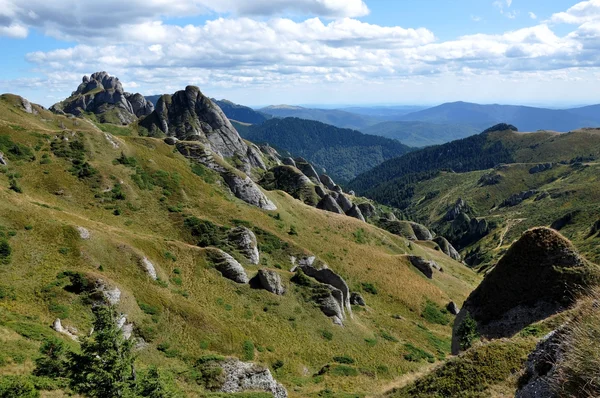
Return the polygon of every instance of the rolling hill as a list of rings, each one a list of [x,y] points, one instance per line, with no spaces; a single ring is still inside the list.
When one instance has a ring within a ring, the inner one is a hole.
[[[252,108],[241,105],[236,104],[230,101],[224,100],[214,100],[213,98],[213,102],[217,104],[229,119],[243,123],[252,124],[260,124],[271,118],[271,116],[261,112],[256,111]]]
[[[364,128],[361,131],[366,134],[370,134],[398,140],[404,144],[413,147],[422,147],[442,144],[470,136],[478,133],[481,130],[470,125],[450,124],[439,124],[426,122],[410,121],[389,121],[376,124],[372,126]]]
[[[333,109],[314,109],[295,106],[283,105],[271,106],[260,109],[261,112],[280,118],[286,118],[290,117],[316,121],[335,126],[341,128],[345,128],[359,130],[385,120],[378,117],[368,115],[364,115]]]

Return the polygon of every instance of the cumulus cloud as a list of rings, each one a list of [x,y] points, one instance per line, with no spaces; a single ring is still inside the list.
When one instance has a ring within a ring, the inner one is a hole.
[[[529,12],[528,14],[531,19],[535,20],[537,19],[537,15],[533,12]]]
[[[557,13],[552,15],[551,21],[556,23],[577,24],[582,24],[587,22],[598,21],[600,20],[600,0],[591,0],[578,3],[564,12]]]

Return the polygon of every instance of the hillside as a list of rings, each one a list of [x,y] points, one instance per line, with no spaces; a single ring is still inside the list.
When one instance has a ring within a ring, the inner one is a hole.
[[[586,127],[600,127],[600,116],[593,112],[593,107],[589,109],[582,108],[578,110],[560,110],[508,105],[484,105],[462,102],[444,104],[431,108],[402,116],[401,120],[408,121],[418,121],[443,124],[466,124],[481,129],[499,123],[507,123],[518,126],[523,131],[550,130],[564,132]]]
[[[58,338],[70,347],[78,345],[67,336],[87,334],[92,322],[92,303],[110,300],[123,315],[137,345],[135,365],[143,375],[152,364],[186,396],[210,396],[209,374],[203,364],[228,356],[264,365],[293,397],[318,396],[324,390],[362,395],[378,390],[395,379],[445,357],[450,351],[451,317],[444,309],[449,301],[462,302],[481,279],[476,274],[434,248],[432,242],[411,242],[357,219],[311,208],[281,191],[260,191],[272,210],[263,210],[237,198],[228,187],[231,178],[243,178],[247,163],[216,156],[220,144],[207,133],[233,134],[224,119],[216,128],[195,130],[194,137],[207,136],[207,143],[179,141],[176,146],[166,144],[159,130],[99,123],[92,120],[53,114],[35,105],[29,111],[20,97],[5,95],[0,98],[0,149],[4,165],[0,167],[0,234],[2,263],[0,270],[0,386],[25,380],[43,388],[45,396],[64,396],[65,383],[31,375],[39,347],[45,338]],[[289,271],[295,261],[312,256],[342,277],[351,292],[360,293],[366,303],[342,311],[344,327],[335,325],[316,301],[330,296],[323,296],[323,284]],[[286,292],[281,296],[250,283],[237,283],[226,278],[231,269],[253,281],[260,271],[281,282]],[[173,94],[166,114],[146,116],[151,121],[164,120],[171,134],[186,135],[177,131],[175,109],[187,109],[180,93]],[[256,237],[260,259],[258,265],[233,238],[240,232],[233,227],[247,227]],[[430,280],[410,264],[406,254],[432,259],[444,269]],[[213,170],[197,162],[213,147]],[[195,94],[210,112],[220,113],[204,100],[197,88],[188,87],[185,92]],[[50,328],[58,317],[62,323],[61,334]],[[195,107],[197,114],[187,113],[191,124],[204,108]],[[233,257],[230,261],[218,249],[227,251]],[[140,136],[153,130],[154,137]]]
[[[236,104],[230,101],[224,100],[216,100],[212,99],[222,110],[229,119],[237,121],[242,123],[253,124],[260,124],[271,118],[270,116],[264,113],[255,111],[254,109],[241,105]]]
[[[265,113],[274,117],[283,118],[297,118],[316,121],[341,128],[359,130],[385,120],[375,116],[365,115],[334,109],[316,109],[284,105],[272,106],[260,109],[260,112]]]
[[[442,144],[477,134],[480,130],[475,127],[469,125],[449,124],[439,124],[426,122],[410,121],[389,121],[380,123],[361,129],[362,133],[375,135],[398,140],[404,144],[413,147],[422,147]]]
[[[410,148],[397,141],[381,137],[363,134],[357,131],[339,128],[318,122],[292,118],[270,120],[260,125],[247,127],[240,129],[240,133],[244,138],[257,143],[267,143],[277,149],[289,152],[295,156],[300,156],[312,163],[318,168],[323,169],[335,180],[345,182],[389,159],[396,157],[408,152]]]

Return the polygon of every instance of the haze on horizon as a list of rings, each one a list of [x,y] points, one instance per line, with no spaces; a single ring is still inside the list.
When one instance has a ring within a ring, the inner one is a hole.
[[[441,0],[394,2],[383,0],[146,0],[119,1],[38,0],[0,0],[0,46],[4,49],[0,91],[15,93],[47,106],[67,97],[84,75],[103,70],[120,78],[127,90],[147,94],[171,93],[189,84],[197,85],[209,96],[254,106],[276,104],[369,105],[430,105],[458,101],[562,107],[599,103],[600,73],[600,0],[577,1],[557,0],[467,0],[456,2]]]

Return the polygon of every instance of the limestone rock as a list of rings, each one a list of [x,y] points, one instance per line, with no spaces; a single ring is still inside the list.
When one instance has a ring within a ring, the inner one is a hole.
[[[513,207],[532,197],[538,193],[538,191],[536,190],[527,190],[529,191],[525,191],[512,195],[501,204],[501,207]]]
[[[343,320],[345,319],[344,310],[343,295],[341,291],[330,285],[323,284],[327,293],[321,293],[316,299],[317,303],[324,314],[332,319],[333,323],[337,325],[343,326]]]
[[[340,207],[334,198],[330,195],[326,195],[317,205],[317,208],[327,211],[339,214],[344,214],[343,210]]]
[[[214,249],[210,254],[211,259],[215,265],[215,267],[224,277],[233,281],[240,284],[245,284],[249,282],[249,279],[244,268],[230,255],[219,249]]]
[[[311,180],[295,167],[282,165],[274,167],[264,174],[259,183],[262,187],[268,190],[281,190],[288,193],[295,198],[302,201],[307,205],[314,206],[318,203],[319,197],[315,189],[317,187],[322,188],[314,184]]]
[[[530,169],[529,172],[531,174],[535,174],[549,170],[553,168],[555,164],[551,163],[545,163],[543,164],[539,164]]]
[[[352,217],[364,222],[366,221],[358,206],[354,205],[353,205],[350,210],[349,209],[346,213],[347,216]]]
[[[301,265],[299,262],[299,266],[306,275],[313,278],[319,282],[333,287],[341,292],[342,296],[341,305],[342,311],[347,310],[351,315],[350,297],[350,293],[348,285],[342,277],[330,269],[326,268],[317,269],[312,265]]]
[[[166,137],[164,140],[164,141],[167,145],[171,145],[171,146],[175,145],[180,141],[175,137]]]
[[[443,253],[455,260],[460,262],[462,260],[461,256],[455,248],[449,243],[447,239],[441,236],[437,236],[434,240],[438,245]]]
[[[428,278],[433,280],[434,271],[442,271],[441,267],[434,261],[430,261],[418,256],[407,256],[412,265],[416,268]]]
[[[143,268],[150,277],[151,279],[156,280],[157,280],[157,273],[155,268],[153,264],[145,257],[144,256],[141,260],[141,264]]]
[[[225,181],[234,195],[245,202],[254,206],[261,208],[261,209],[270,211],[277,210],[277,206],[261,191],[257,184],[252,181],[249,177],[242,177],[233,172],[227,172],[222,174]]]
[[[362,203],[358,205],[358,206],[362,214],[365,218],[370,218],[374,216],[376,212],[376,208],[370,203]]]
[[[75,331],[69,328],[64,328],[60,319],[58,318],[53,322],[52,329],[59,333],[64,335],[75,341],[79,341],[77,335],[72,331]]]
[[[90,231],[83,227],[78,226],[80,227],[77,227],[77,230],[81,239],[83,240],[87,240],[91,239],[91,236]]]
[[[455,204],[449,209],[444,218],[445,221],[452,221],[457,218],[459,214],[463,213],[468,212],[468,207],[465,201],[461,198],[459,198]]]
[[[286,389],[274,379],[269,369],[263,367],[252,363],[245,363],[235,359],[229,359],[217,365],[222,369],[224,377],[224,382],[219,391],[230,394],[251,391],[264,391],[272,394],[274,398],[287,398],[288,395]]]
[[[318,174],[312,165],[302,158],[297,158],[295,159],[296,167],[312,181],[316,184],[320,184],[319,176]]]
[[[3,156],[5,156],[1,151],[0,153],[0,165],[6,166],[7,164],[8,166],[8,163],[5,157]]]
[[[319,197],[320,198],[322,199],[323,198],[327,195],[327,193],[320,185],[316,185],[315,187],[315,191]]]
[[[280,276],[277,272],[270,270],[263,269],[259,271],[257,276],[259,282],[263,289],[277,295],[282,295],[286,292]]]
[[[478,332],[483,338],[492,339],[512,336],[527,326],[562,311],[574,302],[574,293],[585,286],[593,273],[594,267],[581,257],[571,243],[558,232],[548,228],[534,228],[524,233],[519,240],[515,242],[494,268],[471,294],[464,304],[459,315],[455,320],[452,347],[453,353],[457,353],[460,349],[456,333],[467,313],[476,321]]]
[[[417,239],[418,240],[425,241],[429,241],[433,239],[433,235],[428,228],[420,224],[413,222],[409,222],[409,223],[412,228]]]
[[[447,311],[453,315],[458,315],[460,311],[460,310],[457,305],[453,302],[450,302],[446,307]]]
[[[344,213],[348,212],[352,207],[353,205],[351,201],[343,194],[340,194],[336,200],[338,204]]]
[[[282,159],[282,163],[285,165],[290,166],[297,168],[296,165],[295,161],[291,158],[289,157]]]
[[[326,174],[322,174],[319,178],[321,183],[328,189],[331,190],[333,190],[336,185],[334,181],[327,175]]]
[[[249,229],[245,227],[239,227],[231,230],[228,236],[229,240],[248,260],[252,264],[257,265],[260,261],[260,257],[257,240],[255,234]]]
[[[366,303],[363,297],[360,293],[354,292],[352,292],[350,296],[350,304],[353,305],[362,306],[366,306]]]
[[[95,283],[95,287],[97,292],[101,293],[103,301],[104,301],[110,305],[116,305],[120,303],[121,296],[122,294],[119,288],[108,285],[104,280],[98,279]]]

